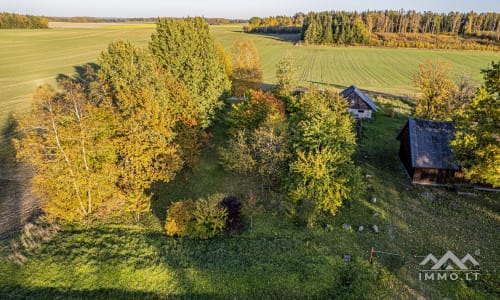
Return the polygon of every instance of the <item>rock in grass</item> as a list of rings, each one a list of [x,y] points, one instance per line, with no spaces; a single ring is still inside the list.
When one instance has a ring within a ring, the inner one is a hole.
[[[344,224],[343,227],[345,230],[350,230],[352,228],[351,225],[347,224]]]
[[[348,262],[352,260],[352,255],[347,254],[343,254],[342,257],[344,261]]]
[[[371,203],[376,203],[377,201],[376,197],[371,197],[370,200]]]
[[[358,228],[358,232],[363,232],[364,230],[364,226],[359,226]]]
[[[379,229],[377,225],[373,225],[372,228],[375,233],[378,233],[379,231]]]
[[[332,226],[330,224],[326,224],[325,227],[326,230],[331,231],[332,230]]]
[[[381,215],[377,212],[376,211],[373,215],[373,216],[378,217]]]

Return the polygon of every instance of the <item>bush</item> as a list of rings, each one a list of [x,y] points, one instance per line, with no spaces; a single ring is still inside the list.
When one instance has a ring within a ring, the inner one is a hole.
[[[195,220],[193,213],[195,206],[192,200],[182,201],[173,203],[169,210],[168,209],[165,225],[166,232],[168,236],[178,236],[180,237],[189,236],[193,230],[193,227]]]
[[[242,129],[252,131],[256,129],[265,121],[269,114],[279,114],[284,115],[285,109],[283,103],[275,97],[272,93],[259,91],[251,91],[250,96],[248,100],[233,104],[232,109],[228,114],[226,120],[229,126],[228,132],[231,134],[235,134]]]
[[[205,198],[201,198],[194,202],[191,200],[177,202],[172,205],[168,211],[165,226],[166,232],[168,236],[173,236],[206,239],[211,238],[222,232],[226,227],[228,215],[227,209],[219,204],[224,197],[222,194],[215,194]]]
[[[225,196],[219,194],[210,195],[207,199],[201,198],[195,202],[195,207],[193,214],[195,219],[194,230],[191,237],[195,238],[204,239],[212,238],[223,231],[225,227],[228,214],[226,208],[219,206],[219,200]]]
[[[226,220],[225,231],[226,233],[235,232],[240,233],[243,229],[244,225],[243,220],[241,213],[242,204],[236,197],[232,196],[224,197],[219,204],[220,208],[225,208],[227,212],[227,216]]]

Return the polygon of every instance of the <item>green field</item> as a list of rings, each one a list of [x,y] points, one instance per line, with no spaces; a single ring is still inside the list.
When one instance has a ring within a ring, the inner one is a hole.
[[[445,51],[402,49],[391,49],[350,47],[296,46],[292,43],[272,36],[252,35],[244,34],[239,25],[211,27],[213,34],[225,47],[229,48],[232,40],[239,38],[252,38],[258,48],[264,70],[264,82],[272,85],[275,81],[274,71],[277,61],[289,51],[296,59],[300,84],[306,86],[313,84],[328,84],[337,87],[347,86],[353,83],[364,89],[399,95],[413,95],[416,91],[412,86],[410,77],[420,63],[426,60],[440,60],[448,62],[453,66],[453,74],[457,76],[464,72],[470,73],[477,84],[480,80],[479,69],[487,67],[491,60],[500,60],[500,53],[465,51]],[[89,62],[95,62],[101,52],[109,42],[121,39],[127,39],[140,46],[145,46],[153,30],[150,24],[125,26],[112,24],[108,26],[81,29],[69,28],[58,28],[47,30],[0,30],[0,125],[8,113],[24,111],[29,107],[30,95],[36,87],[45,82],[51,82],[60,73],[68,74],[74,72],[74,67]]]

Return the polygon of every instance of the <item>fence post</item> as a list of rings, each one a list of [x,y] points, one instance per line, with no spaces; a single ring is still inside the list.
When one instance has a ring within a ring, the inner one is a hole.
[[[373,255],[375,251],[375,247],[371,247],[370,255],[369,260],[370,264],[374,263],[373,262]]]

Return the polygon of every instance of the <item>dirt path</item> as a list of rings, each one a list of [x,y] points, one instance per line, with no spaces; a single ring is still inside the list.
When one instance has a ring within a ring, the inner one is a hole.
[[[16,165],[0,165],[0,239],[7,237],[21,229],[24,224],[34,215],[40,211],[40,200],[31,192],[30,183],[31,179],[30,172],[25,168],[20,167]]]

